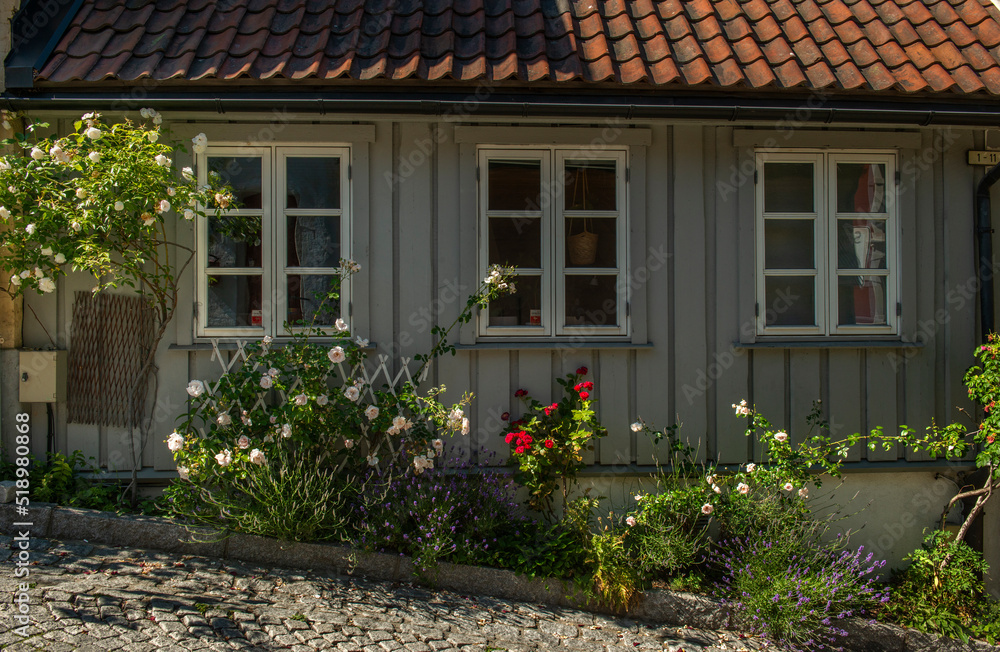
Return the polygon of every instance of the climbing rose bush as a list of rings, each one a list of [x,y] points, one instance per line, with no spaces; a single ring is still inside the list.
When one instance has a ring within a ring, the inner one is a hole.
[[[191,249],[169,241],[165,221],[175,215],[190,221],[211,215],[219,219],[233,197],[225,187],[198,186],[192,168],[176,169],[173,159],[174,149],[161,134],[161,115],[145,108],[142,122],[103,123],[99,112],[87,113],[74,124],[74,131],[62,137],[44,137],[47,123],[30,123],[23,133],[2,143],[15,152],[0,158],[0,219],[8,228],[0,232],[5,268],[14,272],[0,283],[12,295],[29,290],[44,293],[54,292],[58,278],[72,271],[85,271],[95,278],[95,290],[122,284],[154,295],[165,286],[169,289],[191,259]],[[225,220],[225,225],[241,229],[239,220]]]

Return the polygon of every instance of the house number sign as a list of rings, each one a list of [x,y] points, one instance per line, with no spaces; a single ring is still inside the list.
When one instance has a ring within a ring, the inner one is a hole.
[[[968,164],[973,165],[995,165],[1000,163],[1000,150],[995,151],[968,151]]]

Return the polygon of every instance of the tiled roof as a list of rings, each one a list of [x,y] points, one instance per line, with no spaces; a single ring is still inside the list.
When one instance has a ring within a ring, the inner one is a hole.
[[[86,0],[35,80],[50,83],[155,80],[223,82],[263,80],[364,81],[373,80],[448,81],[616,83],[649,87],[706,85],[722,88],[977,93],[1000,94],[1000,12],[987,0],[222,0]]]

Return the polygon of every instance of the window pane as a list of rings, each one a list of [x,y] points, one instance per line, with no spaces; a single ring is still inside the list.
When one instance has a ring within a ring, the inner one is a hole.
[[[838,278],[839,320],[839,325],[887,325],[886,298],[886,286],[887,276],[842,276]]]
[[[287,311],[286,318],[290,325],[319,326],[330,326],[340,315],[339,301],[331,298],[324,301],[328,294],[337,288],[339,276],[331,275],[287,275]]]
[[[209,274],[207,278],[208,287],[207,300],[207,326],[211,328],[234,327],[262,327],[262,277],[258,275],[225,275],[213,276]]]
[[[208,238],[209,242],[207,255],[209,268],[226,268],[239,267],[258,268],[262,267],[261,224],[260,220],[246,219],[237,220],[224,217],[217,219],[213,217],[208,219]],[[251,225],[249,230],[242,230],[247,222]]]
[[[769,213],[780,212],[814,212],[813,194],[814,168],[813,163],[765,163],[764,186],[764,210]]]
[[[340,218],[333,216],[288,216],[287,221],[287,267],[337,267],[341,258],[340,249]]]
[[[837,163],[837,212],[853,212],[860,213],[885,212],[886,169],[884,164],[842,163]]]
[[[511,265],[523,268],[541,268],[541,218],[518,217],[520,218],[489,218],[489,264]]]
[[[808,219],[767,219],[765,223],[765,267],[769,269],[811,269],[815,268],[814,243],[814,220]]]
[[[838,220],[838,268],[843,269],[886,269],[887,264],[886,231],[886,220]]]
[[[287,190],[286,207],[291,208],[330,208],[339,209],[341,205],[340,189],[341,179],[341,157],[290,157],[286,159]]]
[[[770,276],[765,278],[765,303],[761,307],[764,312],[766,326],[815,326],[815,276]]]
[[[237,208],[261,209],[262,205],[262,166],[260,157],[208,157],[209,177],[213,184],[224,184],[232,187],[237,201]]]
[[[566,314],[566,326],[618,326],[617,316],[618,300],[616,288],[618,276],[614,275],[576,275],[565,277]]]
[[[517,276],[515,283],[515,292],[490,302],[488,309],[490,326],[542,326],[541,301],[541,276]]]
[[[491,160],[488,164],[488,210],[537,211],[541,209],[541,162],[537,160]]]
[[[565,221],[564,233],[566,240],[565,245],[566,263],[567,267],[598,267],[613,268],[617,267],[617,220],[613,218],[576,218],[568,217]]]
[[[565,167],[564,205],[566,210],[603,210],[612,211],[617,209],[616,176],[616,168],[617,164],[616,160],[604,161],[566,160]]]

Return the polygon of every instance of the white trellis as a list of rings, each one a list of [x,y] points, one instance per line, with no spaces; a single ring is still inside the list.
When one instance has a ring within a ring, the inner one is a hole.
[[[410,358],[401,358],[400,370],[393,374],[389,367],[390,356],[382,354],[378,356],[378,364],[372,367],[366,364],[367,358],[352,367],[344,363],[329,363],[328,376],[339,376],[342,385],[347,383],[349,377],[362,381],[360,402],[367,398],[373,403],[377,403],[376,389],[386,389],[394,396],[398,396],[397,390],[410,383],[421,383],[426,377],[429,369],[425,367],[418,378],[414,379],[409,368]],[[211,404],[218,408],[215,397],[221,384],[227,375],[236,369],[250,362],[250,353],[246,350],[247,341],[237,341],[235,351],[231,357],[225,355],[225,351],[219,348],[219,340],[212,339],[212,361],[219,363],[222,373],[216,382],[202,381]],[[278,406],[285,405],[301,383],[301,378],[295,377],[286,390],[262,389],[255,392],[256,400],[250,408],[238,402],[238,408],[251,412],[259,408],[266,410],[269,404],[267,400],[270,395],[276,392],[279,398]],[[260,366],[259,360],[254,360],[251,371],[256,371]],[[199,428],[199,432],[204,436],[204,429]]]

